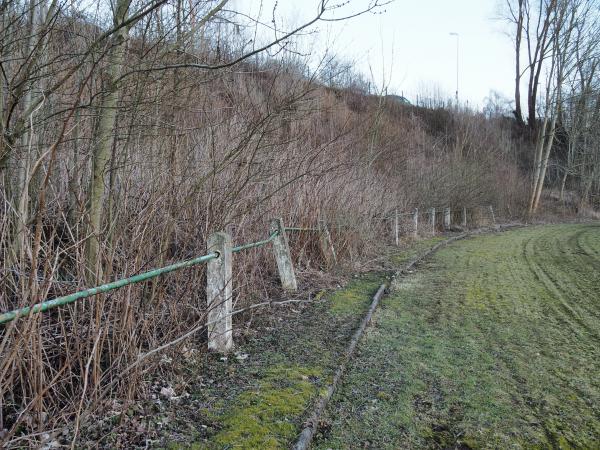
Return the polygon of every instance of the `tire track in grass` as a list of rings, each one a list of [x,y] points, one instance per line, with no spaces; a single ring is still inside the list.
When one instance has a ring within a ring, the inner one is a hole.
[[[522,254],[529,267],[529,273],[541,282],[544,288],[559,300],[560,307],[551,307],[551,311],[558,315],[562,322],[568,322],[571,330],[577,332],[577,326],[570,322],[569,319],[575,318],[576,323],[588,331],[590,327],[584,322],[577,320],[572,307],[566,303],[566,296],[562,295],[552,275],[560,273],[561,266],[552,267],[560,270],[552,270],[537,262],[533,255],[542,255],[549,250],[542,244],[555,241],[554,236],[559,230],[554,232],[550,229],[538,234],[524,239],[522,244],[523,248]],[[527,401],[536,414],[547,438],[555,447],[560,445],[555,440],[555,431],[545,425],[545,418],[548,414],[544,407],[544,398],[528,393],[519,372],[522,372],[515,363],[514,359],[507,353],[497,352],[500,358],[508,369],[512,372],[517,382],[516,386],[521,394]],[[574,384],[572,374],[566,375],[558,371],[553,371],[552,375],[561,380],[563,384],[581,398],[588,399],[588,405],[597,403],[600,399],[594,389],[586,389]],[[536,336],[539,341],[538,348],[552,351],[556,344],[553,340],[548,338],[549,333],[541,333]],[[522,270],[517,272],[522,276],[516,277],[511,281],[516,284],[528,285],[526,275],[528,271]],[[579,298],[586,298],[586,293],[578,288]],[[600,411],[594,411],[593,415],[596,419],[600,419]],[[572,342],[563,337],[563,344],[567,345]],[[573,262],[565,262],[566,266],[571,267]],[[545,316],[551,317],[546,310]],[[594,360],[595,356],[591,355],[590,360]],[[545,262],[548,258],[541,258]],[[560,289],[565,289],[561,284]],[[549,249],[555,250],[555,246]],[[539,299],[545,299],[542,295]],[[558,337],[555,333],[553,338]]]
[[[551,258],[539,258],[540,263],[533,262],[533,268],[536,275],[543,285],[552,295],[545,303],[548,307],[547,319],[550,324],[556,321],[560,324],[568,324],[568,332],[562,333],[562,339],[557,342],[558,333],[554,334],[554,346],[545,346],[550,352],[555,351],[560,352],[562,347],[573,345],[577,346],[579,353],[594,354],[594,348],[598,348],[598,335],[594,330],[594,321],[599,319],[597,314],[588,315],[589,309],[585,305],[590,296],[590,291],[577,286],[579,281],[589,278],[591,272],[587,273],[587,277],[583,277],[578,270],[570,276],[564,275],[571,267],[576,267],[579,262],[576,256],[571,260],[560,261],[555,257],[554,261],[558,262],[552,266],[544,267],[543,263],[551,264]],[[578,386],[573,384],[572,375],[569,370],[563,368],[561,373],[570,372],[569,377],[557,374],[561,379],[571,385],[571,389],[581,394],[583,390]],[[547,242],[554,242],[556,237],[551,235]],[[547,249],[538,246],[538,254]],[[572,237],[568,237],[565,241],[573,242]],[[560,227],[554,234],[558,233],[562,234]],[[585,368],[581,368],[580,372],[585,372]],[[580,376],[579,379],[585,379],[585,376]],[[561,364],[556,364],[558,370]],[[587,388],[588,392],[594,391]]]
[[[590,339],[581,334],[578,335],[577,344],[580,352],[590,354],[590,359],[594,358],[593,350],[600,347],[600,335],[596,330],[597,324],[600,319],[598,304],[599,280],[596,272],[583,269],[589,265],[590,254],[581,249],[580,245],[582,237],[597,231],[597,227],[586,227],[571,234],[561,233],[561,228],[557,228],[552,236],[552,240],[546,238],[546,242],[554,242],[558,244],[549,248],[538,246],[537,251],[544,250],[552,252],[548,258],[539,258],[536,265],[546,278],[541,279],[559,301],[559,305],[555,309],[556,313],[574,319],[592,339],[592,343],[585,345]],[[586,381],[585,372],[592,368],[580,367],[578,377],[570,371],[563,368],[559,371],[559,364],[555,375],[560,379],[582,398],[586,398],[591,402],[600,402],[600,395],[596,395],[593,386],[597,389],[600,384]],[[600,420],[600,413],[595,413],[596,418]],[[598,266],[596,260],[592,266]],[[578,370],[572,367],[572,371]]]
[[[590,291],[588,293],[593,295],[596,300],[595,304],[590,304],[585,312],[600,317],[600,245],[597,239],[595,242],[592,238],[600,235],[600,227],[595,226],[593,227],[588,227],[581,231],[577,236],[574,243],[574,247],[578,249],[578,255],[580,259],[586,259],[582,263],[574,267],[568,265],[565,270],[578,285],[583,285],[585,290]],[[595,271],[591,272],[587,270],[587,265],[594,267]],[[594,249],[594,243],[598,244],[598,248]]]
[[[542,286],[554,295],[549,299],[542,295],[539,299],[546,299],[545,303],[552,305],[558,298],[559,306],[552,306],[545,314],[547,320],[554,319],[549,312],[553,312],[563,322],[574,317],[570,312],[574,311],[573,307],[566,302],[574,297],[581,299],[589,298],[589,293],[572,284],[570,293],[567,285],[563,284],[564,277],[560,277],[564,269],[571,269],[580,263],[575,256],[572,261],[565,261],[561,264],[556,264],[549,267],[544,267],[543,262],[553,263],[558,260],[556,253],[551,258],[539,256],[551,251],[555,251],[557,247],[544,245],[544,243],[564,242],[560,239],[555,239],[558,233],[562,238],[564,231],[560,229],[547,228],[543,232],[522,241],[525,250],[521,253],[526,257],[532,275],[542,282]],[[576,367],[570,367],[571,372],[562,368],[559,360],[552,372],[553,376],[557,378],[574,393],[581,398],[588,400],[587,405],[595,403],[599,400],[597,390],[589,387],[589,383],[585,381],[585,375],[574,382]],[[563,352],[557,345],[565,346],[582,345],[581,342],[590,341],[579,332],[579,339],[573,339],[572,332],[555,327],[554,330],[538,334],[540,352],[547,353],[551,356],[553,351]],[[576,326],[570,321],[570,329],[577,331],[577,324],[589,330],[588,324],[583,321],[576,321]],[[542,423],[547,412],[540,408],[538,415]],[[589,361],[597,360],[598,355],[590,353]],[[594,343],[587,345],[587,350],[592,350]],[[595,411],[593,415],[597,420],[599,417],[599,412]],[[591,372],[583,369],[581,373],[587,375]],[[552,437],[552,433],[546,429],[546,435]],[[534,248],[533,252],[526,251],[529,247]],[[580,235],[583,231],[577,231],[574,235]],[[569,278],[574,282],[580,278]],[[570,236],[567,241],[573,241]],[[593,364],[589,369],[594,370]],[[537,259],[531,255],[538,255]],[[561,342],[556,342],[557,338]]]
[[[572,298],[573,291],[578,289],[574,277],[568,287],[561,286],[556,279],[557,274],[561,272],[560,268],[551,268],[544,265],[543,263],[549,264],[549,258],[547,253],[556,250],[555,246],[548,248],[548,233],[540,234],[538,237],[529,241],[530,247],[530,251],[526,253],[529,267],[558,302],[550,301],[550,305],[556,305],[560,308],[553,308],[557,313],[562,314],[566,323],[568,323],[572,331],[580,337],[582,337],[580,328],[583,328],[589,335],[594,337],[596,341],[600,340],[600,335],[594,328],[594,326],[588,323],[583,313],[576,309],[577,305],[567,299],[567,295]],[[563,262],[564,267],[571,267],[580,263],[572,260]],[[547,255],[543,258],[535,257],[535,255]],[[556,238],[552,239],[553,244]]]
[[[560,378],[563,383],[568,384],[570,389],[582,398],[589,397],[590,391],[581,389],[577,385],[573,385],[571,377],[562,376],[562,374],[558,372],[555,372],[554,375],[559,378]],[[546,341],[546,345],[543,345],[542,348],[546,348],[553,349],[551,340],[543,338],[550,333],[542,333],[541,338],[541,342]],[[535,243],[543,240],[542,237],[533,238],[533,237],[524,241],[524,248],[527,248],[527,244],[531,242]],[[539,272],[535,269],[540,266],[539,264],[532,264],[532,275],[539,277]],[[522,252],[527,255],[527,259],[531,264],[532,259],[526,252]],[[594,416],[598,417],[597,412]],[[543,410],[541,416],[543,419]],[[563,313],[564,309],[559,312]],[[548,285],[544,285],[545,289]],[[549,238],[546,236],[546,241]],[[548,432],[545,433],[548,435]],[[538,248],[539,251],[539,245]]]
[[[554,295],[549,300],[545,301],[545,306],[547,306],[549,311],[557,313],[557,318],[564,325],[569,327],[571,331],[581,337],[581,331],[577,325],[582,325],[581,321],[576,318],[574,312],[566,305],[562,296],[562,292],[558,290],[548,275],[535,260],[536,248],[536,237],[532,237],[524,243],[524,254],[528,269],[533,273],[535,277],[546,289],[549,293]],[[561,308],[556,307],[555,297],[560,302]]]
[[[579,347],[589,340],[586,334],[594,340],[598,341],[598,335],[594,331],[593,324],[587,324],[586,317],[587,310],[585,301],[590,293],[580,286],[581,274],[579,268],[581,264],[581,253],[575,251],[579,237],[588,230],[584,229],[569,234],[560,228],[549,227],[541,234],[531,239],[532,252],[527,255],[531,270],[552,296],[550,300],[551,310],[560,321],[569,323],[570,333],[562,333],[571,340],[565,340],[563,344],[568,345],[574,341]],[[573,382],[577,370],[574,366],[566,370],[558,361],[552,373],[557,378],[577,396],[594,402],[598,402],[598,395],[594,394],[594,389],[589,388],[583,377],[579,376],[577,382]],[[545,346],[547,352],[562,352],[561,348],[549,341]],[[595,412],[596,419],[600,419],[600,412]],[[585,348],[580,348],[579,352],[586,352]],[[577,335],[577,339],[571,339],[573,334]],[[572,301],[575,299],[584,300],[579,302]],[[580,371],[585,375],[586,369]],[[588,278],[591,272],[586,272]],[[590,343],[590,348],[595,345]],[[597,320],[597,316],[591,318]]]
[[[557,251],[552,261],[552,267],[547,271],[559,289],[561,289],[570,300],[579,299],[579,301],[571,302],[572,306],[580,312],[580,316],[584,319],[592,319],[597,320],[600,316],[600,310],[598,300],[600,296],[600,259],[593,256],[585,250],[582,240],[587,236],[591,236],[595,232],[600,234],[600,229],[596,227],[592,228],[587,227],[565,239],[559,239]],[[589,270],[589,266],[594,267],[594,271]],[[596,299],[596,301],[589,301],[589,299]]]
[[[594,246],[594,242],[591,239],[595,232],[596,234],[600,233],[600,226],[596,225],[594,226],[590,226],[587,233],[583,233],[579,236],[578,243],[581,249],[589,256],[600,265],[600,242],[596,241],[597,247]]]
[[[592,265],[585,265],[587,255],[579,255],[571,234],[579,234],[578,240],[593,246],[597,240],[577,227],[539,227],[469,240],[441,252],[424,267],[407,279],[406,285],[384,302],[348,376],[328,413],[333,431],[316,443],[318,448],[344,448],[364,446],[376,448],[595,448],[600,441],[600,388],[596,374],[600,371],[600,348],[595,338],[573,316],[569,309],[580,315],[592,300],[586,299],[586,293],[594,292]],[[572,295],[565,291],[570,273],[581,264],[588,276],[585,280],[573,280]],[[573,248],[561,267],[559,245]]]
[[[527,372],[525,361],[531,361],[535,359],[536,350],[544,344],[538,343],[540,335],[528,334],[527,339],[520,342],[511,342],[511,335],[507,336],[502,323],[484,327],[482,322],[476,322],[476,327],[480,332],[485,353],[494,355],[498,372],[507,374],[513,383],[506,383],[517,391],[518,395],[511,394],[511,400],[516,407],[529,410],[536,418],[535,422],[542,424],[541,428],[547,440],[552,440],[552,434],[543,424],[544,412],[540,407],[542,402],[535,389],[526,382]],[[507,270],[506,274],[499,270],[494,284],[488,280],[489,276],[485,274],[476,275],[479,285],[496,284],[500,285],[508,279],[511,285],[524,286],[530,283],[533,272],[519,269],[518,259],[511,256],[520,247],[511,241],[504,248],[502,269]],[[513,315],[532,317],[539,317],[541,312],[534,304],[525,302],[519,297],[510,299],[513,309]],[[502,306],[491,298],[493,302],[490,306],[499,318],[503,316]],[[520,351],[529,353],[524,356],[514,351],[514,347],[519,347]],[[532,238],[525,238],[522,243],[524,248]],[[469,254],[470,259],[475,258]]]

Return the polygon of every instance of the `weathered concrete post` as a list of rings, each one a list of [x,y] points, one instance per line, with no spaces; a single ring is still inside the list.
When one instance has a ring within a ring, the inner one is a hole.
[[[430,223],[432,230],[433,235],[437,234],[436,233],[436,210],[435,208],[431,208],[430,211]]]
[[[416,239],[418,236],[418,221],[419,211],[416,207],[413,216],[413,223],[414,225],[413,234]]]
[[[208,350],[225,353],[231,350],[233,346],[232,325],[232,267],[231,238],[227,233],[217,232],[209,236],[207,243],[208,253],[217,252],[219,257],[208,262],[207,267],[208,343]]]
[[[463,207],[462,216],[462,227],[466,229],[467,225],[467,208],[465,207]]]
[[[471,217],[471,226],[475,228],[479,227],[481,224],[482,208],[481,206],[477,206],[472,208]]]
[[[396,207],[395,212],[394,220],[395,236],[395,243],[397,247],[399,244],[399,219],[398,210]]]
[[[297,282],[293,265],[286,231],[281,218],[271,220],[270,231],[271,233],[278,232],[278,234],[273,241],[273,249],[276,260],[281,283],[284,290],[291,291],[297,291]]]
[[[444,229],[448,230],[450,228],[451,224],[451,211],[449,207],[448,207],[444,209]]]
[[[337,259],[335,251],[329,230],[325,221],[320,219],[319,223],[320,237],[320,244],[322,252],[326,260],[327,265],[331,267],[331,263],[337,264]]]
[[[492,222],[494,226],[496,225],[496,221],[495,216],[492,205],[489,205],[489,209],[491,214],[492,220]]]

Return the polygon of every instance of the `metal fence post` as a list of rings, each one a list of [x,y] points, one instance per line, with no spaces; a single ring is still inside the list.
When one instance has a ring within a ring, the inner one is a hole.
[[[287,235],[283,222],[281,218],[276,219],[272,219],[270,229],[271,233],[278,232],[277,236],[273,239],[273,249],[277,265],[281,283],[283,289],[289,291],[297,291],[297,282],[291,256]]]
[[[334,264],[337,264],[337,259],[331,236],[326,223],[323,219],[319,221],[320,239],[320,244],[322,252],[326,260],[327,265],[330,267],[332,260]]]
[[[435,235],[436,233],[436,210],[435,208],[431,208],[430,211],[430,222],[432,229],[432,234]]]
[[[418,236],[418,223],[419,211],[416,207],[413,216],[413,220],[414,228],[413,233],[415,238],[419,237]]]
[[[207,277],[208,337],[208,350],[225,353],[232,349],[233,345],[232,326],[232,247],[230,235],[222,232],[218,232],[210,235],[207,242],[208,252],[215,252],[219,254],[218,258],[210,260],[207,265]]]

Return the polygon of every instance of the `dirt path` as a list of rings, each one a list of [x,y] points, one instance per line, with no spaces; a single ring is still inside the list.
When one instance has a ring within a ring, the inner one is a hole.
[[[440,251],[414,274],[401,280],[381,305],[366,336],[359,346],[358,353],[327,411],[314,447],[326,448],[600,448],[600,256],[600,227],[596,225],[559,225],[523,229],[461,241]]]

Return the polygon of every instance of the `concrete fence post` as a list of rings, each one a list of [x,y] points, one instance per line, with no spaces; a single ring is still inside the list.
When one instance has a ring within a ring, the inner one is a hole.
[[[220,254],[218,258],[210,260],[207,265],[207,271],[208,345],[209,350],[221,353],[225,353],[231,350],[233,346],[232,325],[232,247],[230,235],[222,232],[217,232],[209,236],[207,243],[209,253],[216,252]]]
[[[322,252],[326,260],[327,265],[331,266],[332,262],[337,265],[337,259],[335,251],[329,230],[325,221],[320,219],[319,223],[320,237],[320,244]]]
[[[448,230],[449,228],[450,230],[451,222],[451,209],[448,207],[444,209],[444,229]]]
[[[430,223],[432,230],[433,235],[437,234],[436,233],[436,210],[435,208],[431,208],[430,211]]]
[[[480,206],[476,206],[472,208],[471,217],[471,226],[475,228],[479,227],[481,224],[482,209]]]
[[[463,207],[462,216],[462,227],[465,228],[467,227],[467,208],[465,207]]]
[[[494,226],[496,225],[496,221],[494,211],[492,205],[489,205],[489,209],[491,214],[492,222]]]
[[[418,225],[419,211],[416,207],[413,216],[413,223],[414,227],[413,232],[414,237],[417,238],[418,236]]]
[[[278,232],[278,234],[273,241],[273,249],[277,265],[281,283],[283,289],[289,291],[297,291],[297,282],[293,265],[286,231],[281,217],[276,219],[272,219],[270,226],[270,233]]]
[[[398,210],[396,207],[395,212],[394,220],[395,238],[395,243],[397,247],[399,244],[399,219]]]

